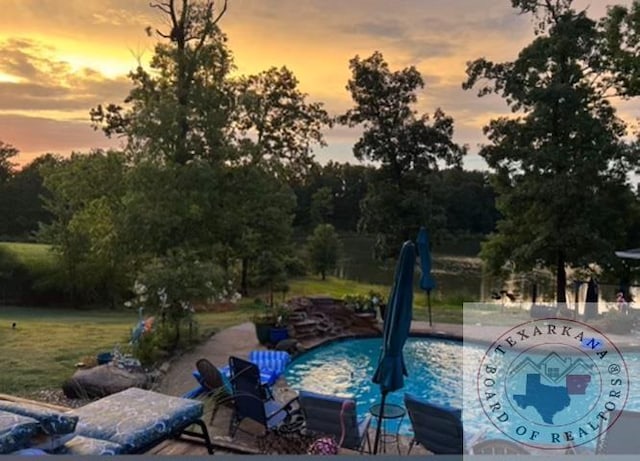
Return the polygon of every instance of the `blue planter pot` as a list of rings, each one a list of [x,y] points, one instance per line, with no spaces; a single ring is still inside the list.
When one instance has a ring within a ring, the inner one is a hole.
[[[104,353],[99,353],[96,358],[98,366],[99,365],[101,365],[106,364],[111,362],[113,358],[113,354],[110,352],[102,352]]]
[[[271,324],[266,324],[256,323],[255,325],[256,335],[258,340],[260,344],[264,345],[270,342],[270,331],[272,328]]]
[[[289,338],[288,332],[288,328],[271,328],[270,331],[270,341],[272,344],[276,344],[281,341]]]

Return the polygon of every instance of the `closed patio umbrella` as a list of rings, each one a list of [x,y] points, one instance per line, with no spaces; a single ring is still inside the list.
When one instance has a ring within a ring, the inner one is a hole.
[[[372,381],[380,386],[381,394],[380,414],[384,416],[384,409],[387,393],[392,392],[404,386],[404,376],[408,376],[403,356],[403,348],[410,331],[412,316],[413,294],[413,279],[416,254],[415,245],[410,241],[406,241],[402,247],[395,271],[393,287],[385,315],[383,334],[383,344],[379,362]],[[374,445],[374,454],[377,453],[381,429],[382,417],[379,416]]]
[[[430,294],[432,289],[436,287],[435,281],[431,274],[431,258],[428,233],[425,227],[421,227],[417,239],[417,245],[420,258],[420,265],[422,274],[420,280],[420,288],[426,291],[429,320],[429,325],[432,326],[432,316]]]

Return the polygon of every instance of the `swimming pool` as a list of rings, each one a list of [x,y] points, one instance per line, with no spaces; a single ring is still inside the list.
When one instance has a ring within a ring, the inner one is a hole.
[[[388,394],[387,402],[402,405],[404,393],[409,392],[432,402],[462,408],[465,431],[472,433],[483,431],[489,436],[501,437],[500,432],[494,427],[481,410],[463,404],[463,374],[474,377],[487,347],[457,341],[436,338],[410,337],[405,345],[404,354],[409,376],[405,381],[404,388]],[[297,358],[287,367],[285,377],[290,387],[296,390],[305,390],[324,394],[356,398],[358,415],[367,415],[371,406],[380,401],[380,389],[371,380],[376,367],[382,342],[382,338],[363,338],[335,341],[308,351]],[[625,409],[640,410],[640,352],[624,353],[630,377],[629,399]],[[412,434],[410,421],[407,415],[400,426],[400,434],[407,435]]]

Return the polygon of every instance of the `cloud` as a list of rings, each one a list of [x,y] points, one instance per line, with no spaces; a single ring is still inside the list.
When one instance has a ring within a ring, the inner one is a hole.
[[[0,43],[0,71],[18,78],[16,82],[0,82],[0,108],[3,112],[29,109],[35,111],[41,110],[74,111],[81,109],[88,111],[92,107],[102,102],[121,101],[128,93],[131,85],[127,78],[107,78],[99,72],[86,67],[75,70],[67,62],[55,58],[55,50],[36,41],[23,39],[11,39]]]
[[[362,22],[342,27],[343,32],[347,33],[374,36],[378,38],[387,38],[396,39],[406,37],[406,30],[400,23],[393,21],[394,22],[380,21],[369,21],[367,22]]]
[[[68,155],[73,151],[83,152],[95,148],[102,148],[117,147],[120,141],[106,138],[101,132],[95,131],[91,128],[88,122],[61,121],[40,117],[32,117],[10,114],[0,114],[0,140],[10,144],[21,151],[16,160],[21,165],[28,163],[38,156],[47,153],[57,153],[63,155]]]
[[[93,12],[91,16],[94,24],[119,27],[126,26],[133,26],[138,27],[142,24],[149,22],[149,14],[135,13],[129,8],[106,8],[100,11]]]

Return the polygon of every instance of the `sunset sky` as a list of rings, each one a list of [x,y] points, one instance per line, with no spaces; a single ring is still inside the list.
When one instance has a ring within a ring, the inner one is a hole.
[[[351,101],[345,86],[349,76],[348,61],[357,54],[365,58],[379,49],[394,70],[415,64],[427,84],[419,96],[418,110],[432,112],[438,106],[455,118],[455,141],[471,145],[471,153],[464,163],[469,168],[482,168],[485,162],[476,155],[479,143],[484,142],[481,128],[492,117],[509,112],[500,98],[477,98],[475,91],[461,90],[467,61],[484,56],[494,61],[511,60],[533,37],[530,17],[518,15],[506,0],[229,0],[229,10],[219,25],[226,32],[239,74],[257,73],[270,67],[286,65],[294,72],[311,101],[322,101],[334,116],[350,107]],[[150,25],[162,28],[161,13],[150,8],[146,0],[0,0],[0,140],[12,144],[22,152],[17,162],[25,164],[44,152],[67,154],[115,144],[89,126],[89,108],[103,102],[121,102],[131,88],[126,73],[136,66],[138,59],[145,63],[151,56],[156,39],[147,37],[143,29]],[[318,160],[355,161],[351,149],[358,136],[357,130],[337,127],[325,134],[329,147],[315,151]],[[591,17],[602,17],[609,2],[602,0],[575,0],[576,8],[588,7]],[[618,104],[621,116],[631,122],[637,118],[640,101]],[[616,2],[630,5],[631,0]]]

